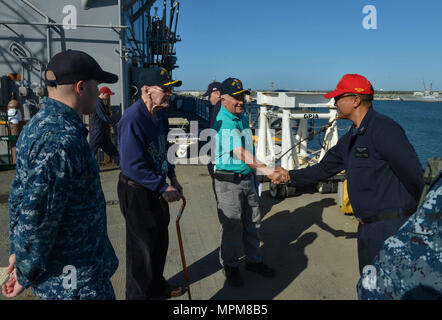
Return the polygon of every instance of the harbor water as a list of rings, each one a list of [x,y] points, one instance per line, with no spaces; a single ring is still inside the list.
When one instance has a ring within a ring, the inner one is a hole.
[[[414,148],[424,169],[428,158],[437,157],[442,157],[442,145],[441,141],[442,131],[442,102],[397,101],[381,100],[377,100],[373,101],[373,109],[391,118],[402,126],[410,142]],[[349,120],[338,119],[338,133],[339,137],[345,134],[350,128],[352,124]],[[308,148],[315,150],[319,148],[319,139],[315,135],[308,143]],[[318,119],[314,124],[315,130],[318,130],[327,123],[327,120]],[[251,117],[253,123],[259,111],[251,109],[252,116]]]

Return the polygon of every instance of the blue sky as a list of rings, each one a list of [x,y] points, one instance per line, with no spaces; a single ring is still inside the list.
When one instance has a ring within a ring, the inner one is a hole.
[[[176,45],[179,68],[174,71],[174,77],[183,81],[183,89],[205,89],[214,78],[221,81],[231,75],[242,80],[245,87],[255,89],[268,89],[273,81],[275,89],[303,90],[332,90],[344,73],[361,73],[373,83],[375,90],[423,90],[423,79],[428,84],[433,82],[433,89],[442,90],[442,1],[438,0],[332,0],[275,0],[271,1],[257,0],[181,0],[178,32],[183,41]],[[362,23],[367,14],[362,12],[365,5],[374,5],[377,11],[377,30],[364,30]]]

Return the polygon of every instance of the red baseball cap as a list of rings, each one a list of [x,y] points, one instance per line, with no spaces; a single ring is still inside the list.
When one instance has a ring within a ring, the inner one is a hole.
[[[335,90],[331,92],[324,95],[325,98],[330,99],[336,97],[345,93],[351,93],[373,95],[374,93],[373,87],[370,82],[364,77],[360,75],[356,74],[345,74],[339,82]]]
[[[114,95],[115,93],[110,90],[107,86],[103,86],[105,87],[100,88],[100,90],[99,90],[101,94],[105,94]]]

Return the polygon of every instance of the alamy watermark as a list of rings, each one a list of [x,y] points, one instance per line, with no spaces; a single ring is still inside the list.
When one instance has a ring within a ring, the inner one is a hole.
[[[77,29],[77,10],[75,6],[73,5],[68,5],[64,6],[62,11],[65,16],[64,17],[62,22],[63,24],[63,28],[67,30],[72,29]]]
[[[369,290],[373,290],[377,288],[377,273],[376,268],[372,265],[367,265],[363,267],[362,276],[362,287],[365,289]]]
[[[77,289],[77,269],[74,267],[76,266],[68,265],[63,268],[63,275],[64,275],[62,284],[64,289],[67,290],[73,290]]]
[[[245,129],[241,131],[238,129],[222,129],[218,132],[212,128],[205,129],[199,132],[198,127],[198,121],[190,121],[190,134],[186,133],[183,129],[174,129],[170,130],[167,138],[170,142],[174,141],[167,151],[167,159],[169,163],[175,163],[179,160],[181,164],[197,164],[199,163],[206,164],[210,161],[220,164],[237,165],[243,161],[235,155],[234,150],[241,146],[248,154],[255,155],[255,148],[253,142],[253,134],[250,128]],[[185,159],[179,156],[179,151],[187,142],[189,145],[189,157]],[[246,157],[244,163],[247,164],[253,164],[253,158]],[[275,129],[270,129],[270,136],[275,138]],[[189,143],[185,137],[193,137],[193,143]],[[199,141],[204,143],[199,149]],[[259,134],[258,128],[256,132],[256,138]],[[269,166],[275,166],[272,162]]]
[[[376,30],[377,28],[377,10],[375,6],[373,5],[367,5],[363,7],[362,13],[365,14],[365,15],[362,21],[362,25],[365,30],[369,30],[372,29]]]
[[[365,30],[377,30],[377,8],[373,5],[365,5],[362,10],[362,13],[365,15],[362,21],[362,25]],[[62,12],[64,16],[63,21],[63,28],[67,30],[72,29],[77,29],[77,8],[73,5],[64,5]]]

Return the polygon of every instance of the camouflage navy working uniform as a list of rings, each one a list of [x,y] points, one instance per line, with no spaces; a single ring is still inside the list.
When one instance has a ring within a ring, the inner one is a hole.
[[[417,212],[392,236],[386,240],[378,256],[374,261],[372,269],[362,276],[357,286],[359,299],[442,299],[442,229],[441,225],[442,205],[442,173],[433,182],[429,192]]]
[[[117,258],[107,235],[106,218],[106,206],[99,175],[99,169],[86,139],[88,133],[79,116],[73,109],[58,101],[44,97],[44,106],[30,121],[21,133],[17,145],[17,165],[9,199],[9,214],[10,254],[16,253],[17,280],[25,288],[32,286],[34,294],[42,299],[116,299],[110,280],[118,266]]]

